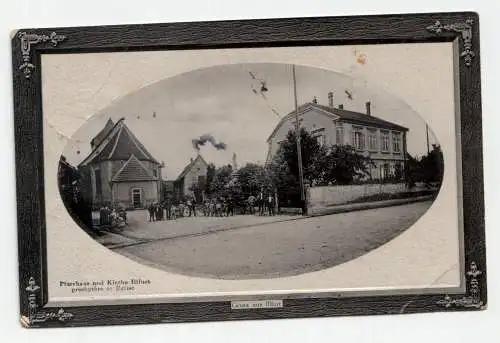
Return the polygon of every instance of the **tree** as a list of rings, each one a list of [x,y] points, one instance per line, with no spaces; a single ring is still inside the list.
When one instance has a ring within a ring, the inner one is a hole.
[[[330,146],[320,145],[315,138],[302,128],[301,131],[301,148],[304,180],[308,181],[311,184],[348,184],[353,182],[357,178],[365,177],[369,175],[369,167],[374,165],[370,157],[359,154],[352,146],[346,145],[334,145]],[[275,162],[285,162],[290,172],[298,181],[298,165],[297,150],[295,138],[295,133],[292,129],[287,135],[286,140],[281,144],[277,154]]]
[[[301,155],[302,159],[303,175],[304,179],[312,183],[319,175],[320,171],[315,168],[317,166],[317,162],[321,160],[324,156],[326,151],[319,144],[316,139],[312,136],[303,128],[300,131]],[[285,141],[280,144],[278,155],[282,162],[286,163],[291,174],[294,175],[297,180],[299,179],[299,174],[297,150],[296,135],[295,130],[290,130],[287,135]]]
[[[433,183],[441,183],[444,175],[444,160],[442,151],[439,145],[433,145],[433,149],[428,154],[423,156],[419,159],[408,154],[407,156],[405,169],[407,184],[412,188],[416,182]]]
[[[281,207],[290,207],[299,206],[301,201],[300,186],[297,176],[292,174],[286,161],[283,152],[283,150],[279,149],[271,161],[266,166],[266,170],[271,182],[278,194],[278,199]]]
[[[316,163],[315,168],[320,174],[320,178],[318,181],[323,184],[350,184],[356,179],[357,179],[369,176],[369,170],[374,164],[370,157],[359,154],[352,146],[342,145],[332,145],[327,151],[325,155],[319,155],[319,159]]]
[[[369,167],[374,164],[370,157],[365,156],[358,154],[354,148],[350,146],[339,146],[335,145],[329,146],[319,144],[315,137],[311,136],[304,128],[300,132],[301,142],[302,164],[304,180],[312,184],[348,184],[353,182],[356,178],[360,178],[369,175]],[[290,130],[287,135],[285,140],[281,143],[276,154],[267,166],[268,174],[278,191],[280,199],[288,201],[296,204],[300,203],[300,188],[298,166],[296,135],[294,130]]]
[[[444,170],[444,160],[442,151],[439,145],[432,145],[433,149],[425,156],[421,159],[420,163],[421,177],[422,181],[426,183],[441,183],[443,178]]]
[[[238,181],[241,188],[242,193],[246,196],[251,194],[255,194],[263,187],[268,188],[272,188],[272,182],[270,177],[266,169],[262,166],[258,164],[251,163],[247,163],[246,165],[238,169]]]
[[[407,153],[406,157],[405,170],[405,177],[408,188],[412,188],[414,187],[416,182],[419,181],[420,177],[420,169],[419,160],[408,153]]]
[[[213,180],[210,185],[210,195],[215,196],[221,196],[227,194],[227,189],[226,185],[228,184],[231,179],[231,176],[233,172],[231,165],[224,165],[224,166],[217,168],[215,171]]]
[[[205,194],[210,195],[211,195],[211,186],[213,182],[215,175],[216,168],[214,164],[213,163],[209,163],[207,167],[206,178],[204,188]]]

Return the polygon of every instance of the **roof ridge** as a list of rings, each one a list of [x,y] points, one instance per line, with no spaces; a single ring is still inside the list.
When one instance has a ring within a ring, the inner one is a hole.
[[[86,162],[88,163],[89,158],[99,149],[104,143],[109,143],[109,141],[106,141],[109,136],[114,132],[116,132],[116,129],[119,123],[123,122],[124,118],[122,118],[116,122],[113,127],[102,139],[89,154],[82,162],[80,162],[78,166],[79,166],[85,163]]]
[[[364,113],[343,109],[336,108],[323,105],[307,102],[297,107],[300,115],[304,114],[308,109],[312,108],[322,112],[326,115],[335,116],[339,117],[341,121],[354,122],[364,122],[364,125],[377,125],[381,126],[383,125],[390,126],[394,129],[409,131],[409,129],[403,126],[387,120],[378,117],[373,115],[368,115]],[[268,137],[266,142],[269,142],[283,124],[293,116],[295,115],[295,110],[285,115],[276,126]],[[355,118],[355,116],[359,116],[361,118]],[[347,117],[351,115],[351,118]]]
[[[201,159],[207,166],[208,164],[205,159],[200,155],[202,154],[198,154],[196,158],[189,162],[183,169],[179,175],[176,180],[178,180],[185,176],[185,175],[191,166],[192,167],[198,159]]]
[[[119,139],[123,130],[123,125],[121,125],[119,130],[117,134],[117,139],[116,137],[115,143],[113,148],[108,156],[108,159],[110,159],[116,149]]]
[[[347,118],[342,118],[342,112],[349,114],[353,114],[361,116],[364,116],[358,120],[368,119],[369,118],[376,121],[380,121],[384,123],[389,124],[392,126],[397,127],[408,130],[409,129],[401,125],[381,118],[377,116],[360,112],[356,111],[348,110],[343,108],[341,109],[318,104],[312,104],[313,107],[316,107],[332,113],[333,114],[340,116],[341,119],[346,120],[350,120]]]

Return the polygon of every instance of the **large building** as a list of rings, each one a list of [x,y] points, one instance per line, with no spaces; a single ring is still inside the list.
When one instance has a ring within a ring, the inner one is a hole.
[[[162,165],[153,157],[125,124],[123,117],[115,124],[110,118],[105,126],[91,141],[91,152],[78,166],[87,186],[86,198],[92,203],[94,208],[106,203],[115,205],[123,204],[128,208],[145,208],[149,203],[161,200],[161,171]]]
[[[298,110],[300,127],[306,130],[317,139],[320,145],[349,145],[355,148],[360,154],[371,157],[375,165],[370,170],[370,178],[375,179],[385,179],[390,177],[403,178],[404,164],[407,150],[406,143],[406,136],[409,130],[405,127],[379,118],[371,114],[371,103],[366,101],[366,114],[347,110],[341,105],[335,108],[333,104],[333,95],[331,91],[328,95],[329,101],[328,106],[318,104],[316,99],[299,107]],[[268,144],[268,150],[267,161],[271,159],[278,150],[280,142],[284,141],[288,132],[295,129],[295,111],[285,116],[278,124],[267,140]]]
[[[182,171],[174,183],[175,192],[178,199],[181,199],[187,197],[195,197],[198,203],[203,200],[203,188],[206,182],[206,179],[208,164],[199,153],[196,158],[192,158],[190,162]]]

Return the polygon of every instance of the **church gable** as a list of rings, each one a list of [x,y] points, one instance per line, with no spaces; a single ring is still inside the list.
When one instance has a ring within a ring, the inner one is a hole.
[[[140,160],[145,160],[154,162],[158,163],[149,153],[146,149],[133,134],[126,125],[123,125],[118,134],[115,144],[113,148],[110,152],[108,156],[108,160],[123,160],[128,158],[132,154],[136,156]]]
[[[87,158],[82,161],[80,166],[97,163],[102,161],[119,160],[128,160],[131,155],[135,155],[137,159],[144,161],[149,161],[153,163],[159,164],[146,149],[124,123],[124,118],[123,118],[109,130],[107,129],[112,121],[109,120],[105,127],[97,136],[102,136],[103,131],[108,133],[103,137],[99,137],[99,142]],[[95,143],[96,138],[91,142]]]
[[[155,181],[158,179],[149,173],[146,167],[140,162],[136,156],[132,154],[119,171],[113,176],[112,181],[115,182],[120,182],[143,181]]]

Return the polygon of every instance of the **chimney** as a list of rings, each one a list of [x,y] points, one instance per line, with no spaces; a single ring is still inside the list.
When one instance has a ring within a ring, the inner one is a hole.
[[[333,108],[334,107],[333,102],[333,92],[329,91],[331,92],[328,92],[328,101],[329,107]]]
[[[312,102],[313,104],[317,104],[318,102],[316,95],[315,97],[314,95]]]
[[[366,103],[366,113],[367,115],[371,115],[371,103],[372,102],[368,101]]]
[[[232,166],[233,170],[237,170],[238,168],[237,162],[237,158],[236,153],[233,153],[232,160]]]
[[[342,110],[344,109],[344,108],[343,104],[339,104],[338,108]]]

